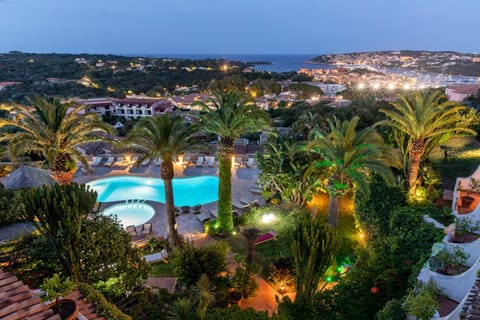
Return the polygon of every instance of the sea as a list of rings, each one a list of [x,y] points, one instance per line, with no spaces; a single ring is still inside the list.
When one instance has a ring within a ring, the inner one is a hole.
[[[271,64],[258,64],[254,65],[254,69],[258,71],[273,72],[286,72],[297,71],[301,68],[330,68],[333,66],[322,64],[315,64],[307,63],[309,60],[314,58],[319,55],[313,54],[235,54],[129,54],[129,56],[148,56],[158,58],[174,58],[198,60],[205,59],[224,59],[233,61],[250,62],[268,62]]]

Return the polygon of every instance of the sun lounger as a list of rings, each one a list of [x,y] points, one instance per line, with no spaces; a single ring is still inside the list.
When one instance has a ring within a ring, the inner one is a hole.
[[[235,159],[234,164],[236,168],[242,167],[242,161],[241,157],[235,157]]]
[[[269,232],[268,232],[259,236],[255,241],[255,245],[261,244],[271,240],[276,240],[276,236],[275,232],[271,231]]]
[[[162,261],[166,263],[168,262],[166,260],[168,256],[168,251],[165,249],[164,249],[157,253],[147,255],[143,256],[147,263],[153,263]]]
[[[114,162],[114,157],[109,157],[105,163],[103,164],[106,166],[112,166]]]
[[[130,163],[133,164],[137,164],[139,157],[138,156],[134,156],[131,160]]]
[[[202,206],[199,204],[192,207],[192,209],[193,213],[195,214],[199,214],[201,210]]]
[[[181,212],[184,214],[189,214],[191,209],[191,207],[189,206],[182,206],[181,208]]]
[[[208,214],[204,213],[200,213],[200,214],[195,215],[198,220],[199,221],[203,223],[204,222],[210,220],[211,216]]]
[[[247,162],[245,164],[247,168],[253,168],[254,164],[254,158],[248,158]]]
[[[163,161],[163,160],[159,158],[159,159],[154,160],[154,165],[156,166],[160,166]]]
[[[196,162],[196,166],[199,167],[203,166],[204,161],[204,157],[198,157],[197,161]]]
[[[122,157],[118,157],[116,161],[113,163],[111,164],[117,166],[121,166],[125,164],[124,162],[124,158]]]
[[[218,217],[218,209],[212,209],[209,211],[211,215],[212,216],[216,218]]]
[[[132,237],[136,237],[137,236],[136,227],[133,225],[129,225],[131,226],[127,226],[126,229],[127,233]]]
[[[142,235],[151,235],[152,233],[152,224],[150,223],[145,223],[147,224],[143,224],[142,229]]]
[[[90,166],[94,167],[98,165],[99,165],[102,160],[102,158],[100,157],[93,157]]]
[[[208,167],[214,167],[215,165],[215,157],[211,156],[213,157],[209,157],[207,164]]]
[[[149,158],[146,159],[141,162],[142,167],[143,166],[145,166],[149,164],[150,160]]]

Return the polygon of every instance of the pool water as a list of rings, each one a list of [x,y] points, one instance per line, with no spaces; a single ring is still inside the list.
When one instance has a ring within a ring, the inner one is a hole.
[[[146,222],[152,218],[155,213],[155,211],[153,207],[147,204],[141,203],[131,203],[127,204],[123,203],[109,207],[103,211],[103,214],[108,215],[115,215],[119,219],[121,224],[125,227],[132,225],[138,226]]]
[[[148,200],[165,203],[164,184],[162,179],[145,177],[121,176],[115,176],[92,181],[86,184],[98,193],[97,202],[103,202],[122,201],[132,199],[137,199]],[[173,179],[172,181],[174,197],[174,204],[177,206],[192,206],[198,204],[204,204],[218,201],[218,177],[212,176],[199,176],[197,177],[192,177]]]

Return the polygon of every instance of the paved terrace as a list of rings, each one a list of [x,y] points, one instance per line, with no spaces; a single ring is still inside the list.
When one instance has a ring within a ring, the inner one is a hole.
[[[84,173],[79,170],[73,180],[78,183],[86,183],[98,179],[113,176],[125,175],[160,178],[160,167],[152,163],[148,166],[132,167],[125,166],[119,167],[109,167],[101,166],[95,167],[93,173]],[[261,205],[265,202],[260,195],[251,193],[250,189],[257,180],[259,170],[241,167],[237,169],[232,168],[232,189],[233,201],[239,202],[243,200],[251,201],[257,198]],[[181,214],[176,218],[179,232],[187,237],[195,237],[204,232],[203,224],[192,213],[187,214]],[[147,201],[155,210],[153,218],[145,223],[152,223],[153,235],[167,237],[166,216],[165,204],[159,202]],[[185,168],[178,164],[175,164],[175,178],[209,175],[218,176],[218,168],[189,166]],[[201,212],[209,214],[210,209],[217,209],[217,202],[213,202],[202,206]],[[104,209],[119,202],[111,202],[109,203],[103,203],[101,208]]]

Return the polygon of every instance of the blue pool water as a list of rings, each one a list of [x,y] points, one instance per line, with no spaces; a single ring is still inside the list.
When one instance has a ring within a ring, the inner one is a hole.
[[[155,212],[154,208],[147,204],[130,204],[122,203],[109,207],[102,212],[106,215],[115,215],[119,219],[121,224],[125,227],[132,225],[136,226],[145,223],[149,220],[154,216]]]
[[[165,203],[164,184],[162,179],[145,177],[121,176],[115,176],[92,181],[86,184],[98,193],[97,201],[102,202],[122,201],[132,199],[139,199],[148,200]],[[174,193],[174,202],[176,206],[192,206],[198,204],[203,204],[218,201],[218,177],[212,176],[200,176],[198,177],[193,177],[174,179],[172,181]]]

